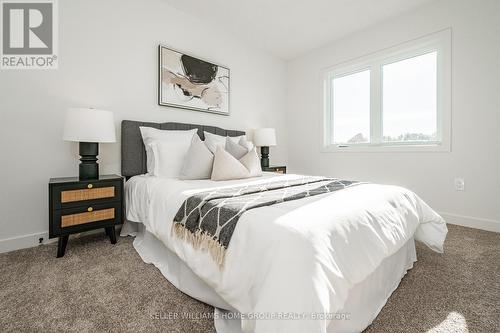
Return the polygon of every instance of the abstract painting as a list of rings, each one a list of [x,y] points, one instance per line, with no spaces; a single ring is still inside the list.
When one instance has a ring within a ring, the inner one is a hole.
[[[159,105],[168,106],[229,115],[229,89],[230,73],[228,68],[191,56],[161,45],[159,47]]]

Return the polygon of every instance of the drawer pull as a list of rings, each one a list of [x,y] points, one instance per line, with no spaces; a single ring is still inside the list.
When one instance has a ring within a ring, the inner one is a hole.
[[[93,207],[89,207],[87,210],[88,212],[92,212],[93,211]]]
[[[88,184],[87,187],[88,189],[92,189],[93,188],[93,184]]]

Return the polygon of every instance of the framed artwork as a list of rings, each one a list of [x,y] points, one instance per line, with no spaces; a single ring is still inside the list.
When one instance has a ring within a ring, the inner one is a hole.
[[[159,105],[188,109],[225,115],[229,115],[230,72],[228,68],[208,61],[203,60],[173,49],[160,45],[159,48]]]

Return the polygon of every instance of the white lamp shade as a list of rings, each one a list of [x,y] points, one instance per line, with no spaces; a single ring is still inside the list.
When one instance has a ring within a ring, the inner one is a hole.
[[[260,129],[255,129],[254,134],[253,140],[255,145],[260,147],[275,146],[276,146],[276,138],[275,129],[273,128],[264,128]]]
[[[67,141],[86,142],[94,142],[107,143],[116,142],[115,127],[113,113],[108,111],[86,108],[72,108],[67,111],[64,129],[63,140]]]

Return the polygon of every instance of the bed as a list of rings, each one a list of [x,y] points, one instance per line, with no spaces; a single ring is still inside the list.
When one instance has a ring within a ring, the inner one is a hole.
[[[191,124],[167,123],[161,124],[130,121],[122,121],[122,174],[128,178],[125,189],[127,220],[120,234],[135,236],[134,247],[144,261],[155,265],[168,280],[180,290],[190,296],[215,307],[215,325],[218,332],[360,332],[373,321],[401,280],[417,259],[414,240],[421,241],[435,251],[442,252],[447,230],[444,220],[412,192],[400,187],[363,183],[338,191],[258,208],[247,211],[240,217],[226,254],[224,266],[217,265],[208,252],[195,248],[172,233],[173,219],[183,202],[194,194],[216,188],[228,188],[297,179],[302,176],[265,173],[262,177],[216,182],[209,180],[184,180],[146,176],[146,155],[139,130],[139,125],[173,130],[198,128],[198,136],[203,139],[203,131],[221,135],[238,136],[244,132]]]

